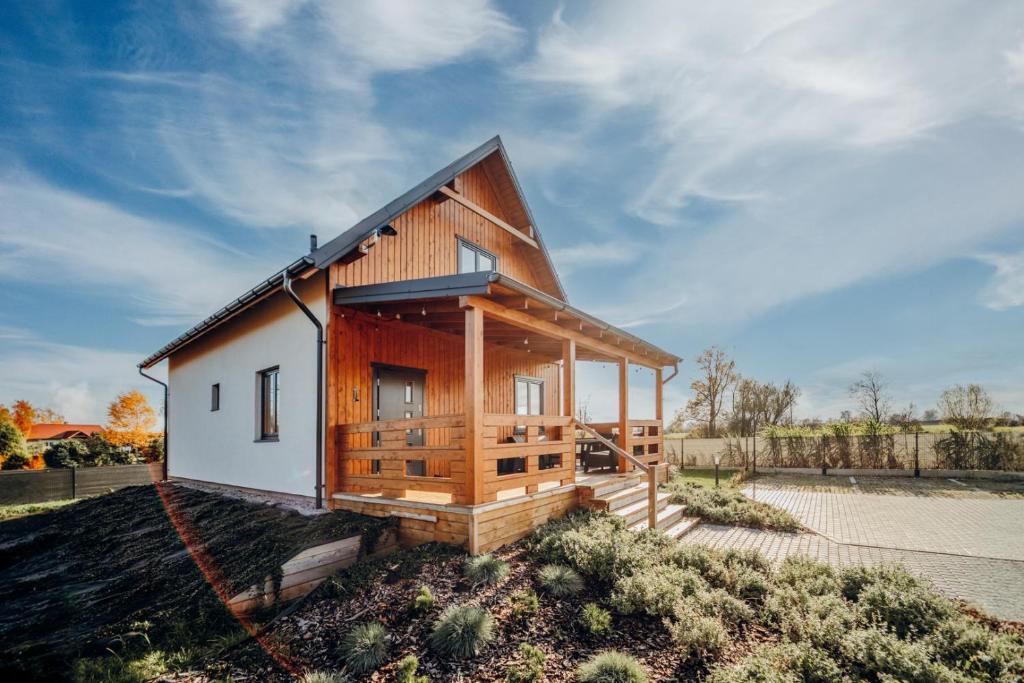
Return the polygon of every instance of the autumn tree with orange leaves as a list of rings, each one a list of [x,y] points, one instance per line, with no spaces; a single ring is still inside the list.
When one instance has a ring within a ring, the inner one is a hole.
[[[108,407],[108,425],[103,436],[114,446],[130,446],[139,450],[146,446],[152,438],[156,422],[156,413],[142,393],[136,389],[119,395]]]

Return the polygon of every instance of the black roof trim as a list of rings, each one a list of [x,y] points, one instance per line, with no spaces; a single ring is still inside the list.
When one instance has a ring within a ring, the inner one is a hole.
[[[645,347],[673,363],[682,362],[681,358],[662,349],[630,333],[615,327],[539,290],[508,276],[495,272],[484,271],[403,281],[348,287],[336,286],[333,292],[333,302],[338,305],[353,305],[394,302],[473,295],[486,295],[491,293],[490,285],[496,284],[538,301],[549,307],[566,313],[602,330],[607,331],[628,341]]]
[[[145,369],[152,366],[230,317],[236,314],[260,298],[281,286],[285,270],[292,276],[296,276],[306,271],[313,266],[313,260],[308,256],[304,256],[290,264],[254,287],[178,337],[139,363],[138,367]]]
[[[402,281],[348,287],[336,286],[333,293],[333,302],[337,305],[351,305],[461,296],[488,294],[490,286],[489,273],[485,271]]]
[[[562,299],[566,299],[565,291],[541,236],[500,137],[496,135],[481,145],[430,176],[419,184],[365,218],[337,237],[325,243],[310,255],[317,267],[322,269],[355,249],[379,227],[393,220],[417,204],[428,198],[457,176],[496,151],[500,154],[507,167],[520,200],[534,230],[534,237],[550,267],[557,288]]]

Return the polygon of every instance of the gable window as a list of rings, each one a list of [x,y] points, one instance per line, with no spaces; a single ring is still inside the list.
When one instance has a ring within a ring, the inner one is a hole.
[[[497,257],[477,245],[458,237],[458,273],[465,273],[485,271],[497,271]]]
[[[515,411],[517,415],[543,415],[543,393],[544,381],[538,378],[522,376],[515,376]],[[515,434],[525,434],[527,430],[524,424],[515,427]],[[544,434],[544,427],[539,428],[539,434]]]
[[[279,403],[279,368],[275,367],[259,372],[259,430],[260,440],[277,440],[279,433],[278,413]]]
[[[211,387],[211,411],[219,411],[220,405],[220,383],[214,383]]]

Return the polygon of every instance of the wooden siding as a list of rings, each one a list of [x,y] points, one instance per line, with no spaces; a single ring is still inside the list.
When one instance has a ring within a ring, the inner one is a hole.
[[[354,286],[454,274],[458,273],[457,258],[457,237],[463,237],[498,256],[498,271],[555,296],[559,294],[544,284],[551,278],[538,276],[540,252],[455,201],[450,200],[439,202],[428,198],[392,222],[398,233],[395,237],[382,237],[367,255],[349,264],[336,263],[331,266],[331,283],[344,286]],[[499,200],[483,168],[477,165],[458,177],[456,185],[463,196],[505,221],[509,221],[510,214]]]
[[[464,341],[462,337],[396,321],[378,321],[365,315],[340,317],[336,312],[329,327],[328,362],[328,495],[332,490],[365,491],[364,482],[345,484],[345,476],[370,476],[371,460],[349,461],[336,469],[340,445],[333,436],[338,425],[369,422],[373,419],[373,364],[377,363],[427,370],[424,415],[429,416],[464,414]],[[529,353],[488,345],[485,349],[484,376],[484,412],[510,414],[515,413],[514,380],[515,375],[526,375],[544,380],[544,414],[558,416],[560,408],[559,364],[537,360]],[[426,432],[427,445],[447,445],[452,438],[462,438],[444,429],[431,429]],[[428,475],[450,475],[452,463],[432,463]],[[364,441],[351,440],[343,445],[353,448],[370,446],[369,434],[363,434]],[[354,390],[358,390],[358,402],[355,398]]]

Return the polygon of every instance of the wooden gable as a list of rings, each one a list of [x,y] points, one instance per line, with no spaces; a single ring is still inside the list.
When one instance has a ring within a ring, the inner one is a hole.
[[[331,265],[331,285],[354,286],[456,274],[458,270],[458,246],[460,237],[497,256],[499,272],[560,299],[564,298],[557,276],[533,226],[513,173],[499,147],[455,175],[429,195],[390,220],[397,233],[393,236],[369,237],[355,258],[338,260]]]

